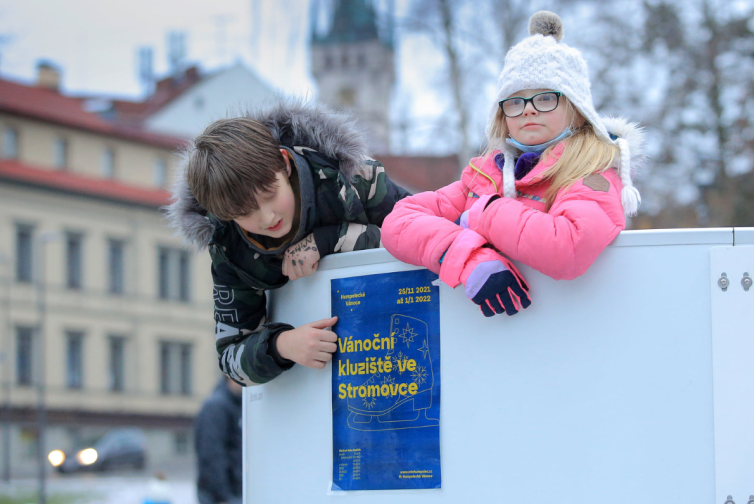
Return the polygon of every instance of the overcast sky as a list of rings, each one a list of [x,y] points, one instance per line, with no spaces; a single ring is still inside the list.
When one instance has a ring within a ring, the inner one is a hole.
[[[207,71],[241,60],[271,85],[287,93],[309,97],[316,96],[316,85],[310,74],[308,45],[310,0],[126,0],[0,0],[0,77],[30,83],[35,79],[37,62],[44,58],[58,65],[63,71],[62,86],[64,92],[71,94],[97,94],[137,98],[144,94],[137,73],[138,47],[151,46],[154,52],[154,67],[158,78],[167,72],[167,39],[169,31],[184,31],[187,35],[187,54],[189,62],[197,62]],[[397,81],[393,109],[405,105],[416,122],[415,128],[431,130],[441,110],[442,97],[435,93],[443,60],[427,38],[414,35],[403,38],[396,51]],[[407,0],[397,0],[397,14],[402,15],[408,4]],[[333,0],[316,0],[325,4]],[[418,138],[422,132],[414,130]]]
[[[308,0],[256,0],[256,10],[251,0],[224,0],[217,2],[202,0],[0,0],[0,32],[9,38],[2,47],[0,74],[6,77],[30,80],[34,79],[36,62],[43,57],[59,65],[64,71],[63,87],[67,92],[92,91],[136,96],[142,91],[137,76],[137,51],[140,46],[151,46],[155,53],[155,68],[159,76],[167,71],[167,33],[172,30],[185,31],[188,38],[188,58],[210,69],[240,59],[256,69],[270,83],[289,91],[305,90],[313,84],[309,78],[305,50]],[[251,16],[254,9],[260,13],[259,23],[255,23]],[[252,37],[252,26],[259,26],[258,36]]]

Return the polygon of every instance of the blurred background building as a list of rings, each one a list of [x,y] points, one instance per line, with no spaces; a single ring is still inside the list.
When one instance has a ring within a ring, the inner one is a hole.
[[[101,94],[63,92],[63,69],[51,61],[39,60],[34,83],[0,79],[0,273],[2,292],[0,308],[0,354],[3,386],[0,407],[2,427],[0,473],[6,477],[29,477],[37,471],[39,384],[43,383],[47,422],[44,454],[56,448],[69,453],[92,443],[113,427],[139,427],[147,437],[148,466],[192,471],[192,419],[219,377],[214,348],[209,258],[184,247],[159,210],[170,201],[169,189],[181,148],[212,120],[272,101],[277,92],[241,62],[207,72],[185,62],[184,39],[171,35],[171,65],[167,76],[156,79],[150,50],[139,50],[140,77],[145,90],[143,99],[127,99]],[[324,37],[312,36],[312,68],[320,83],[320,98],[331,107],[354,113],[391,177],[412,191],[435,189],[453,181],[458,173],[458,156],[391,156],[389,112],[394,80],[393,50],[390,38],[380,38],[372,5],[362,1],[338,3],[331,28]]]
[[[2,285],[0,320],[3,389],[0,416],[9,429],[4,429],[0,472],[21,476],[34,473],[36,464],[38,382],[44,378],[48,424],[46,448],[70,450],[101,435],[108,428],[127,425],[141,427],[147,435],[151,462],[160,465],[191,454],[191,421],[204,396],[212,390],[218,374],[214,349],[209,261],[207,255],[196,255],[184,247],[157,210],[171,198],[166,188],[177,160],[173,153],[185,143],[185,139],[114,124],[91,112],[91,99],[72,98],[59,94],[60,71],[51,63],[41,63],[35,86],[0,80],[0,134],[2,138],[0,166],[0,274]]]

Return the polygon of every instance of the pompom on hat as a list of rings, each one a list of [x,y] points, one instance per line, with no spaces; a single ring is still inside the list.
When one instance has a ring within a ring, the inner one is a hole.
[[[592,126],[598,138],[620,148],[620,162],[619,173],[623,187],[621,195],[624,211],[631,216],[637,213],[641,199],[638,191],[632,184],[629,144],[623,137],[612,140],[603,122],[597,113],[592,102],[590,81],[586,62],[579,51],[561,42],[564,34],[563,22],[558,15],[547,11],[538,11],[529,20],[529,37],[510,49],[506,55],[504,67],[499,77],[497,97],[490,113],[487,130],[490,147],[502,150],[505,158],[504,171],[504,196],[516,198],[514,168],[515,148],[505,143],[504,139],[491,138],[490,133],[494,125],[499,107],[498,102],[521,90],[534,89],[551,89],[563,93]]]

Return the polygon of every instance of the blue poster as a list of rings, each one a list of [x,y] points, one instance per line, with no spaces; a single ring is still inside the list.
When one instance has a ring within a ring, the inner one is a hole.
[[[340,317],[334,328],[338,338],[332,369],[333,443],[333,491],[441,488],[441,471],[439,437],[440,409],[440,341],[439,288],[431,284],[438,276],[427,269],[331,280],[332,314]]]

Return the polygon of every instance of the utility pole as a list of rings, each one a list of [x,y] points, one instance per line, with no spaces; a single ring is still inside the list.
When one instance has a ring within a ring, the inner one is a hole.
[[[10,483],[11,474],[10,415],[10,388],[11,384],[10,367],[10,341],[12,337],[12,328],[10,319],[11,287],[10,259],[4,254],[0,254],[0,265],[3,265],[4,275],[0,278],[0,282],[4,287],[3,305],[4,335],[0,349],[0,361],[4,370],[2,378],[3,397],[2,418],[0,419],[2,427],[2,454],[3,474],[2,479],[6,484]]]
[[[251,22],[250,31],[250,37],[249,41],[251,50],[251,54],[253,65],[258,66],[260,65],[260,53],[259,49],[261,24],[260,21],[261,15],[259,3],[255,0],[250,0],[250,18]]]
[[[216,50],[218,61],[220,66],[223,66],[229,63],[228,25],[234,18],[230,15],[218,15],[214,17],[216,34],[215,35]]]
[[[37,362],[39,367],[37,375],[38,380],[37,385],[38,398],[37,409],[38,431],[37,456],[38,460],[38,504],[47,504],[46,485],[46,473],[47,467],[45,449],[46,419],[45,388],[45,352],[46,348],[45,341],[46,297],[46,277],[45,273],[46,251],[46,244],[60,238],[60,234],[56,232],[47,232],[39,235],[37,239],[38,268],[37,291],[38,324],[37,329]]]

